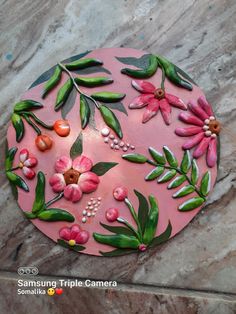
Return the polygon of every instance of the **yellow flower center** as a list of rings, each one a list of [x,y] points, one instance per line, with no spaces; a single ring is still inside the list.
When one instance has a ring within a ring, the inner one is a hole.
[[[71,246],[75,246],[76,243],[75,240],[71,240],[73,239],[69,240],[68,244]]]

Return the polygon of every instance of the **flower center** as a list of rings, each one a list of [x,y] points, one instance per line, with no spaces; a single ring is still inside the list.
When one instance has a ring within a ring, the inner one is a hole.
[[[21,161],[18,166],[20,166],[18,167],[22,169],[24,166],[24,165]]]
[[[217,134],[218,135],[220,133],[221,129],[221,125],[219,121],[215,120],[211,120],[209,123],[209,129],[213,134]]]
[[[165,97],[165,93],[163,89],[159,88],[157,89],[156,89],[154,93],[156,99],[157,98],[159,100],[164,98]]]
[[[79,172],[73,169],[71,169],[69,170],[64,173],[64,177],[66,184],[66,185],[73,184],[77,184],[78,182],[78,181],[80,174]]]
[[[75,246],[76,243],[75,240],[71,239],[72,240],[69,240],[68,244],[71,246]]]

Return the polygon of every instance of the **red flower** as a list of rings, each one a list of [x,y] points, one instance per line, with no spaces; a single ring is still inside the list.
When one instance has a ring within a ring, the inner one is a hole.
[[[60,238],[67,241],[70,246],[74,246],[77,244],[84,244],[88,241],[89,237],[89,232],[85,230],[81,230],[80,226],[76,224],[75,224],[70,227],[64,227],[60,229],[59,234]]]
[[[32,179],[35,177],[35,173],[34,170],[30,169],[36,166],[38,161],[37,160],[35,157],[29,155],[29,151],[26,149],[22,149],[20,152],[19,157],[20,161],[19,166],[19,168],[21,168],[24,175],[27,179]]]
[[[180,109],[187,110],[187,107],[181,99],[173,95],[166,93],[163,89],[155,87],[152,83],[145,81],[138,81],[132,80],[132,86],[143,94],[143,95],[136,97],[133,101],[129,106],[130,109],[138,109],[147,106],[147,107],[144,113],[142,122],[145,123],[155,116],[160,108],[161,113],[166,124],[169,125],[171,121],[170,122],[171,106],[176,107]]]
[[[206,158],[208,167],[212,167],[216,164],[217,156],[217,137],[220,132],[221,128],[220,123],[215,118],[211,107],[204,97],[198,97],[198,103],[191,101],[188,106],[190,110],[193,114],[186,113],[182,113],[179,115],[179,119],[184,122],[193,126],[186,128],[178,128],[174,131],[177,135],[186,137],[193,136],[190,140],[186,141],[182,147],[182,148],[186,150],[191,148],[196,147],[193,153],[193,157],[197,159],[203,155],[207,150],[207,154]]]

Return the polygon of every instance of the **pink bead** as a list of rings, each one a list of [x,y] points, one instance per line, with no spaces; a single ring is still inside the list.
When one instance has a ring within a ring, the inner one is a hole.
[[[116,220],[119,216],[119,214],[118,209],[114,208],[108,208],[110,209],[106,210],[105,216],[107,220],[107,221],[112,222],[116,221]]]

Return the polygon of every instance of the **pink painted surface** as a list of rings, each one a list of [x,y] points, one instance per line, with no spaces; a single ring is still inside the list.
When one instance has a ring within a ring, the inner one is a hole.
[[[104,143],[100,133],[88,127],[83,132],[83,154],[93,160],[94,164],[101,161],[106,162],[116,162],[120,164],[113,168],[100,178],[100,183],[97,190],[90,194],[84,194],[81,200],[77,203],[72,203],[63,198],[52,206],[65,209],[74,215],[77,223],[90,233],[90,238],[83,253],[99,255],[99,251],[112,251],[112,247],[97,243],[92,236],[93,232],[108,234],[110,233],[100,226],[99,221],[108,224],[105,217],[105,211],[112,206],[118,208],[121,216],[135,225],[127,208],[123,202],[116,201],[112,195],[112,189],[118,185],[125,185],[129,190],[129,198],[137,210],[138,206],[137,198],[133,192],[134,188],[146,196],[151,194],[155,195],[158,201],[160,211],[157,235],[164,231],[170,219],[172,226],[172,237],[182,230],[193,218],[199,212],[200,208],[184,213],[177,210],[179,204],[183,203],[184,199],[172,199],[174,190],[167,190],[168,183],[157,184],[156,180],[149,182],[144,182],[144,177],[154,168],[149,164],[140,165],[131,163],[120,158],[123,152],[111,150],[108,145]],[[183,153],[181,146],[187,140],[183,137],[178,136],[174,133],[175,127],[183,127],[187,125],[178,120],[178,115],[182,110],[172,107],[172,121],[170,127],[165,124],[160,113],[146,124],[141,123],[144,108],[139,110],[128,110],[129,103],[140,93],[131,86],[131,78],[120,73],[120,70],[127,66],[118,61],[115,57],[139,57],[147,52],[123,48],[109,48],[94,50],[85,57],[94,57],[102,60],[106,69],[110,70],[115,83],[97,88],[80,88],[89,94],[99,91],[111,91],[125,93],[126,97],[122,101],[128,112],[128,118],[124,113],[114,110],[121,124],[124,135],[123,140],[133,144],[136,152],[148,156],[148,147],[151,146],[161,152],[163,145],[167,145],[175,154],[178,160],[182,159]],[[15,142],[15,131],[10,124],[7,135],[9,147],[17,146],[18,150],[13,165],[17,165],[19,158],[19,152],[22,148],[26,148],[39,159],[38,165],[34,170],[43,172],[46,177],[46,202],[55,196],[48,182],[54,171],[55,160],[62,155],[69,155],[70,149],[81,130],[79,111],[79,95],[77,95],[76,102],[73,108],[67,116],[71,126],[71,134],[65,138],[57,136],[55,132],[46,130],[42,132],[48,134],[54,139],[54,145],[50,151],[40,152],[36,147],[34,143],[36,135],[32,128],[25,123],[25,136],[19,144]],[[36,115],[44,121],[49,124],[61,118],[61,112],[54,112],[54,105],[58,88],[54,89],[43,101],[40,97],[44,83],[28,91],[23,95],[22,99],[33,99],[42,103],[45,108],[35,111]],[[44,222],[36,219],[31,222],[46,235],[55,241],[59,238],[58,234],[60,227],[73,225],[66,222]],[[196,99],[204,93],[195,85],[192,92],[176,87],[166,79],[165,84],[166,91],[181,98],[186,104],[191,99]],[[26,181],[30,189],[29,194],[18,188],[19,195],[18,204],[23,211],[31,211],[35,193],[36,178]],[[81,221],[83,210],[91,197],[102,197],[101,206],[94,218],[90,218],[84,225]],[[159,68],[155,75],[149,79],[156,87],[160,87],[161,77],[161,72]],[[207,169],[205,155],[198,159],[198,163],[201,176]],[[101,118],[100,113],[96,110],[95,118],[97,129],[101,130],[105,125]],[[212,176],[212,188],[216,179],[217,167],[210,169]],[[59,86],[62,86],[68,76],[64,73]],[[110,76],[103,73],[96,73],[87,76]],[[16,170],[17,174],[22,175],[21,170]],[[118,225],[118,223],[111,223],[111,225]]]

